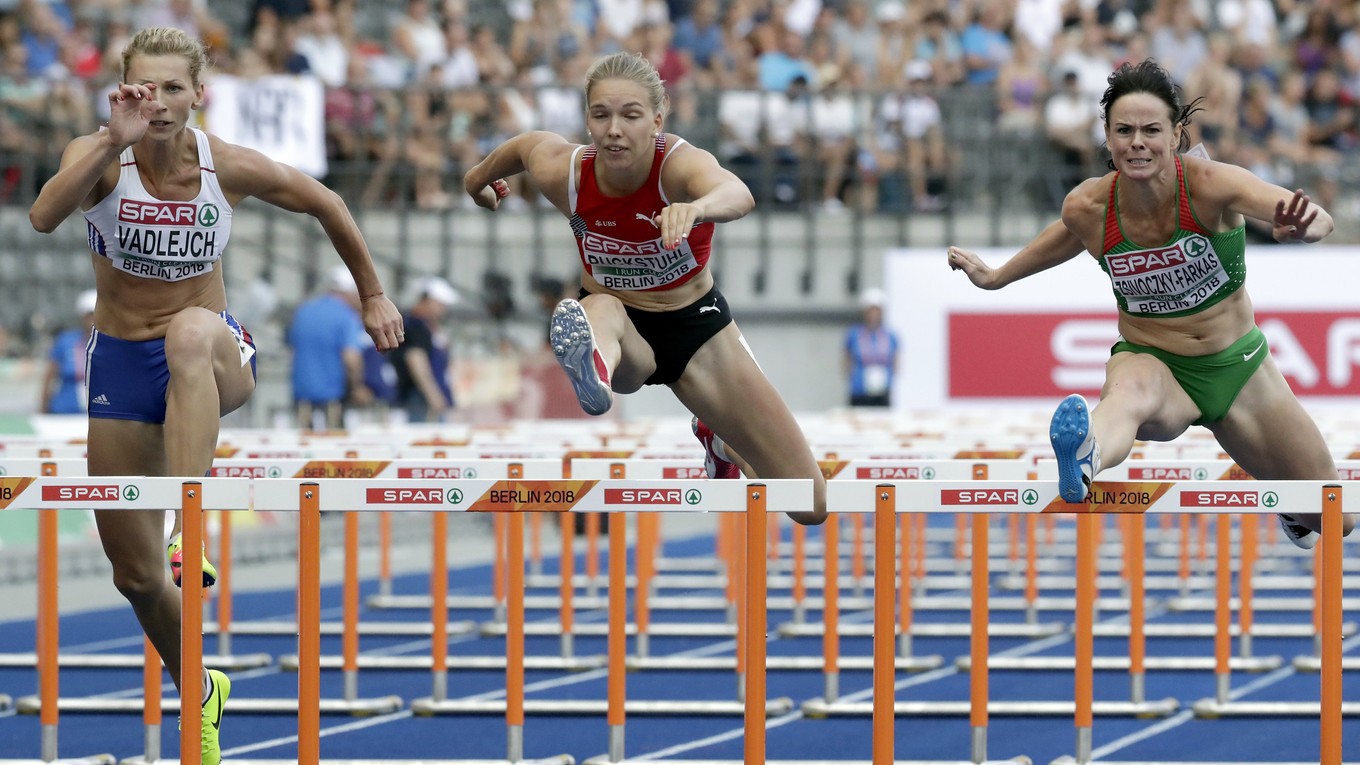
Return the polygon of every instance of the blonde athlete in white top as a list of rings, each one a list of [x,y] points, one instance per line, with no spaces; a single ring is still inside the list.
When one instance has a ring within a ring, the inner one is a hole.
[[[120,341],[133,353],[157,362],[165,378],[163,423],[144,413],[117,418],[90,417],[87,464],[91,475],[203,476],[211,467],[222,415],[241,407],[256,387],[240,334],[229,325],[222,270],[215,267],[171,282],[157,269],[120,269],[111,255],[91,254],[98,293],[94,324],[100,335]],[[129,148],[142,186],[150,197],[165,203],[198,200],[203,187],[200,144],[186,123],[203,102],[206,53],[202,44],[176,29],[154,28],[140,31],[123,51],[123,81],[109,95],[111,114],[107,129],[74,139],[65,149],[59,171],[44,185],[29,214],[34,228],[49,233],[77,209],[90,210],[115,191],[121,178],[120,156]],[[253,151],[208,136],[207,145],[222,195],[231,207],[250,196],[318,219],[361,289],[364,325],[380,350],[394,349],[402,339],[401,314],[386,297],[361,234],[341,198],[305,174]],[[164,520],[162,513],[96,511],[97,524],[117,588],[127,598],[175,682],[180,686],[180,602],[163,566]],[[203,674],[203,763],[215,765],[220,759],[217,730],[230,683],[216,670]],[[126,374],[156,374],[156,370],[126,369]]]

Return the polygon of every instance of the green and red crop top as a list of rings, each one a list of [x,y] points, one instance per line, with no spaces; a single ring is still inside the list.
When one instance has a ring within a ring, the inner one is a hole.
[[[1189,315],[1205,310],[1237,291],[1245,282],[1245,224],[1227,231],[1210,233],[1194,213],[1181,159],[1176,156],[1178,221],[1176,230],[1165,244],[1155,247],[1142,247],[1125,238],[1118,214],[1118,172],[1111,184],[1106,213],[1104,240],[1100,265],[1109,277],[1120,309],[1130,315],[1144,317],[1173,317]]]

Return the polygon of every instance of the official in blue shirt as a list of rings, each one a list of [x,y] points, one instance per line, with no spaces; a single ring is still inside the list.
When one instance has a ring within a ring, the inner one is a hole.
[[[344,266],[337,266],[329,273],[325,292],[301,304],[297,309],[287,331],[287,341],[293,351],[292,380],[293,394],[300,427],[315,428],[315,412],[325,412],[325,428],[338,429],[343,428],[343,405],[348,396],[358,403],[365,403],[368,397],[363,382],[362,346],[359,341],[364,332],[359,312],[359,295],[352,276]]]
[[[76,302],[76,311],[81,317],[81,326],[63,331],[56,336],[49,354],[49,361],[41,388],[40,412],[48,414],[83,414],[86,410],[86,397],[85,376],[88,343],[93,330],[96,291],[92,289],[80,293]]]
[[[850,382],[849,403],[851,407],[891,407],[891,393],[897,366],[899,342],[895,334],[882,323],[886,295],[880,288],[865,289],[859,301],[864,315],[862,322],[851,327],[845,337],[845,368]]]

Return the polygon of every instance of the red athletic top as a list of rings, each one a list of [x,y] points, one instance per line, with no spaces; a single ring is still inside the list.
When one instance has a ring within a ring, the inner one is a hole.
[[[669,203],[662,189],[660,178],[668,154],[665,136],[657,136],[654,163],[648,178],[636,192],[622,197],[611,197],[602,193],[596,183],[594,169],[596,150],[595,146],[579,147],[572,155],[568,190],[572,214],[570,221],[583,267],[601,285],[612,290],[643,291],[671,289],[694,278],[709,261],[714,224],[710,222],[697,223],[677,249],[664,249],[654,218]],[[583,151],[580,181],[577,189],[576,156]],[[671,151],[685,143],[680,138]]]

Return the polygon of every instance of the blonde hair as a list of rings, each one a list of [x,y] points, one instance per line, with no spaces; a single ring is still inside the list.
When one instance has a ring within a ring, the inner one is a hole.
[[[593,85],[607,79],[621,79],[631,81],[643,87],[647,92],[651,108],[665,116],[667,104],[667,98],[662,79],[653,65],[641,54],[621,51],[606,56],[598,60],[591,66],[586,75],[585,95],[588,103]]]
[[[168,27],[154,27],[141,30],[135,35],[122,52],[122,79],[126,82],[127,72],[133,58],[138,55],[178,55],[187,60],[192,83],[196,86],[200,83],[200,78],[208,63],[206,45],[179,29]]]

